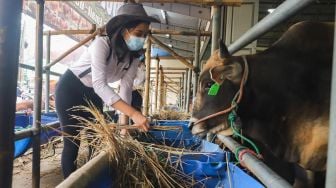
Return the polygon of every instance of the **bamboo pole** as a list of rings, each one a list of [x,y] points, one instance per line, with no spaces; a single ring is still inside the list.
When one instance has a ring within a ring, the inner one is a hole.
[[[155,105],[154,106],[156,112],[158,108],[158,95],[159,91],[158,93],[159,85],[159,65],[160,61],[157,55],[156,62],[156,72],[155,87],[155,92],[154,99],[155,97],[154,101]]]
[[[163,70],[181,70],[186,71],[187,69],[188,68],[184,68],[172,67],[162,67]],[[151,68],[151,70],[155,70],[155,68]],[[162,60],[161,56],[160,59],[161,60]]]
[[[103,32],[101,31],[103,30],[99,29],[97,30],[86,38],[72,47],[57,58],[52,62],[44,67],[46,69],[51,68],[51,66],[52,66],[59,62],[71,53],[88,42],[96,37],[96,35],[97,35]]]
[[[37,130],[32,138],[33,157],[32,158],[32,187],[36,188],[40,188],[40,143],[41,121],[41,114],[42,92],[42,87],[43,65],[43,34],[44,12],[44,0],[38,0],[36,8],[36,34],[35,57],[35,71],[34,94],[34,103],[33,107],[34,111],[33,116],[33,128]]]
[[[50,69],[46,69],[45,72],[45,109],[46,113],[49,113],[49,104],[50,88]],[[50,50],[51,46],[50,42],[51,36],[49,33],[47,36],[46,34],[46,64],[47,66],[50,62]]]
[[[176,71],[168,72],[164,72],[165,76],[167,74],[182,74],[180,73],[187,71],[185,70],[181,71]],[[156,74],[156,72],[151,72],[151,74]]]
[[[162,60],[166,60],[177,59],[171,56],[160,56],[160,59]],[[188,60],[192,60],[195,58],[193,57],[183,57],[182,55],[183,58]],[[155,59],[155,57],[152,57],[152,59]]]
[[[189,69],[187,73],[188,77],[187,78],[187,84],[186,99],[186,109],[185,109],[188,114],[189,112],[190,97],[191,87],[191,82],[192,70]]]
[[[194,69],[194,66],[191,64],[185,59],[174,51],[169,47],[161,42],[160,40],[152,36],[149,36],[149,37],[152,41],[153,42],[157,44],[168,52],[182,63],[187,67],[190,69]]]
[[[159,97],[159,110],[160,112],[163,107],[164,105],[163,103],[165,102],[163,101],[164,95],[163,97],[164,93],[164,73],[161,65],[160,68],[160,83],[159,81],[160,87],[159,92],[160,90]]]
[[[91,29],[77,30],[61,30],[49,31],[45,31],[44,30],[43,35],[69,35],[86,34],[91,34],[95,32],[96,30],[96,25],[94,24],[92,24],[92,28]]]
[[[193,4],[212,5],[218,5],[235,6],[240,6],[242,2],[242,0],[137,0],[138,3],[176,3]],[[76,1],[78,0],[44,0],[47,1],[62,1],[67,2]],[[106,0],[108,3],[108,1],[113,2],[125,2],[125,0]],[[93,2],[98,1],[100,2],[102,0],[80,0],[83,1],[91,1]]]
[[[176,35],[193,36],[198,36],[196,35],[205,36],[211,36],[211,32],[207,31],[203,31],[199,33],[197,32],[199,31],[182,31],[168,30],[152,29],[151,30],[151,34],[163,34]]]
[[[200,60],[199,56],[200,52],[200,36],[196,36],[195,45],[195,58],[193,62],[194,68],[195,66],[197,70],[199,70],[200,64]],[[193,92],[193,98],[196,97],[198,82],[199,72],[194,71],[193,76],[193,90],[192,88]]]
[[[144,115],[147,116],[149,115],[149,101],[150,89],[149,91],[150,85],[150,73],[151,51],[151,40],[147,39],[146,42],[147,43],[146,46],[147,46],[145,54],[146,72],[145,88],[144,107]]]

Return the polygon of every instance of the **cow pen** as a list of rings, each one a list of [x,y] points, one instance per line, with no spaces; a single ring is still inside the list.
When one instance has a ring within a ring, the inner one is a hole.
[[[36,41],[35,67],[28,67],[18,63],[19,36],[20,30],[19,24],[8,21],[10,17],[21,18],[21,0],[14,3],[4,1],[0,3],[0,59],[1,63],[0,72],[1,77],[0,82],[1,86],[0,93],[0,124],[5,126],[0,126],[0,152],[5,154],[0,157],[0,184],[6,187],[11,187],[12,178],[13,144],[15,140],[29,137],[33,138],[33,154],[32,187],[40,188],[40,148],[42,89],[43,72],[45,75],[45,94],[49,95],[49,85],[50,75],[60,75],[51,71],[50,68],[77,49],[92,40],[95,36],[103,33],[105,28],[97,28],[93,24],[91,29],[83,30],[73,30],[43,31],[44,13],[44,2],[49,1],[73,1],[71,0],[37,0]],[[150,109],[150,90],[155,90],[154,111],[161,109],[163,104],[162,99],[165,94],[164,84],[168,78],[171,83],[175,83],[180,89],[178,90],[179,102],[185,112],[189,112],[190,96],[195,96],[201,62],[200,36],[212,36],[211,53],[218,48],[218,40],[221,34],[221,7],[218,2],[208,0],[207,4],[212,6],[213,15],[212,20],[212,32],[196,31],[178,31],[158,29],[152,29],[146,44],[146,76],[144,92],[144,114],[148,117]],[[17,70],[20,66],[35,70],[34,105],[34,125],[29,129],[14,133],[14,100],[13,95],[17,80]],[[315,0],[286,0],[271,13],[246,32],[228,47],[230,53],[235,53],[274,27],[292,16],[311,4]],[[330,113],[330,128],[327,169],[326,187],[330,188],[336,186],[336,168],[331,168],[336,165],[336,160],[333,156],[336,152],[336,47],[336,38],[334,38],[334,48]],[[179,80],[175,82],[164,75],[169,73],[159,66],[161,57],[156,58],[157,63],[155,79],[155,89],[151,89],[151,48],[154,43],[166,50],[171,56],[187,67],[179,72]],[[268,187],[291,187],[288,183],[251,154],[247,153],[241,156],[247,168],[257,176],[262,183]],[[170,35],[195,36],[194,60],[183,57],[154,36],[155,34]],[[59,185],[59,187],[68,187],[78,185],[80,180],[82,186],[88,185],[90,179],[83,181],[79,178],[84,176],[86,171],[90,169],[92,173],[98,175],[107,162],[107,155],[103,153],[90,161],[84,168],[78,169],[75,173]],[[65,52],[50,63],[51,36],[56,35],[68,35],[71,34],[90,35]],[[235,151],[239,144],[229,137],[217,136],[231,151]],[[143,1],[138,2],[165,3],[176,2],[191,3],[204,3],[204,1],[191,0],[187,1],[153,0]],[[46,40],[46,55],[47,65],[43,68],[43,34]],[[224,5],[240,5],[240,0],[224,0],[220,2]],[[59,121],[45,125],[50,129],[59,128]],[[45,98],[45,111],[49,113],[49,97]]]

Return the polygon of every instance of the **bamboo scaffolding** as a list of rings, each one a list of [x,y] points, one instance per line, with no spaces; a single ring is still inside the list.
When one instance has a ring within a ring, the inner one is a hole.
[[[168,52],[174,57],[177,59],[187,67],[190,69],[194,69],[194,66],[191,64],[184,58],[171,49],[171,48],[164,44],[158,39],[152,36],[149,36],[149,39],[153,42],[157,44]]]
[[[240,6],[242,2],[242,0],[136,0],[136,2],[141,3],[176,3],[193,4],[212,5],[217,5],[236,6]],[[62,1],[66,2],[77,1],[75,0],[44,0],[47,1]],[[108,2],[125,2],[125,0],[105,0]],[[83,1],[89,1],[93,2],[98,1],[100,2],[102,0],[80,0]]]
[[[97,28],[96,29],[96,24],[92,24],[92,25],[91,29],[77,30],[59,30],[49,31],[45,31],[44,30],[43,35],[69,35],[86,34],[91,34],[95,32]]]
[[[95,32],[91,34],[86,38],[72,47],[57,58],[52,62],[44,67],[44,69],[50,69],[50,67],[61,61],[63,59],[74,51],[88,42],[96,37],[97,35],[102,33],[104,31],[100,28],[95,31]]]

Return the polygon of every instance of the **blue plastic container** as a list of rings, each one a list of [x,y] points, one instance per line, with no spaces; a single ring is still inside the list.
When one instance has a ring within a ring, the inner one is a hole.
[[[15,127],[15,131],[18,131],[26,129],[32,125],[33,123],[33,119],[32,115],[18,114],[17,116],[16,114]],[[31,138],[26,138],[15,141],[15,147],[14,156],[15,158],[25,153],[31,146]],[[58,132],[54,130],[47,130],[49,131],[44,130],[42,126],[41,140],[41,144],[44,144],[48,142],[52,137],[59,136]],[[49,123],[53,122],[58,121],[57,114],[55,113],[50,113],[46,114],[42,114],[41,119],[41,121],[42,125]]]

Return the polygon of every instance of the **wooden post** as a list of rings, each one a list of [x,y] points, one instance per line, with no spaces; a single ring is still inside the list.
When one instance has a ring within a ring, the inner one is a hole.
[[[171,48],[164,44],[158,39],[152,36],[149,37],[152,41],[153,42],[157,44],[168,52],[174,57],[177,59],[187,67],[191,69],[194,69],[193,65],[190,63],[184,58],[171,49]]]
[[[149,91],[150,85],[150,77],[151,55],[151,40],[147,39],[146,42],[147,43],[146,46],[147,46],[145,55],[146,59],[145,60],[146,68],[146,72],[145,89],[145,94],[143,101],[144,99],[144,109],[143,111],[145,116],[148,116],[149,114],[149,101],[150,89]]]

